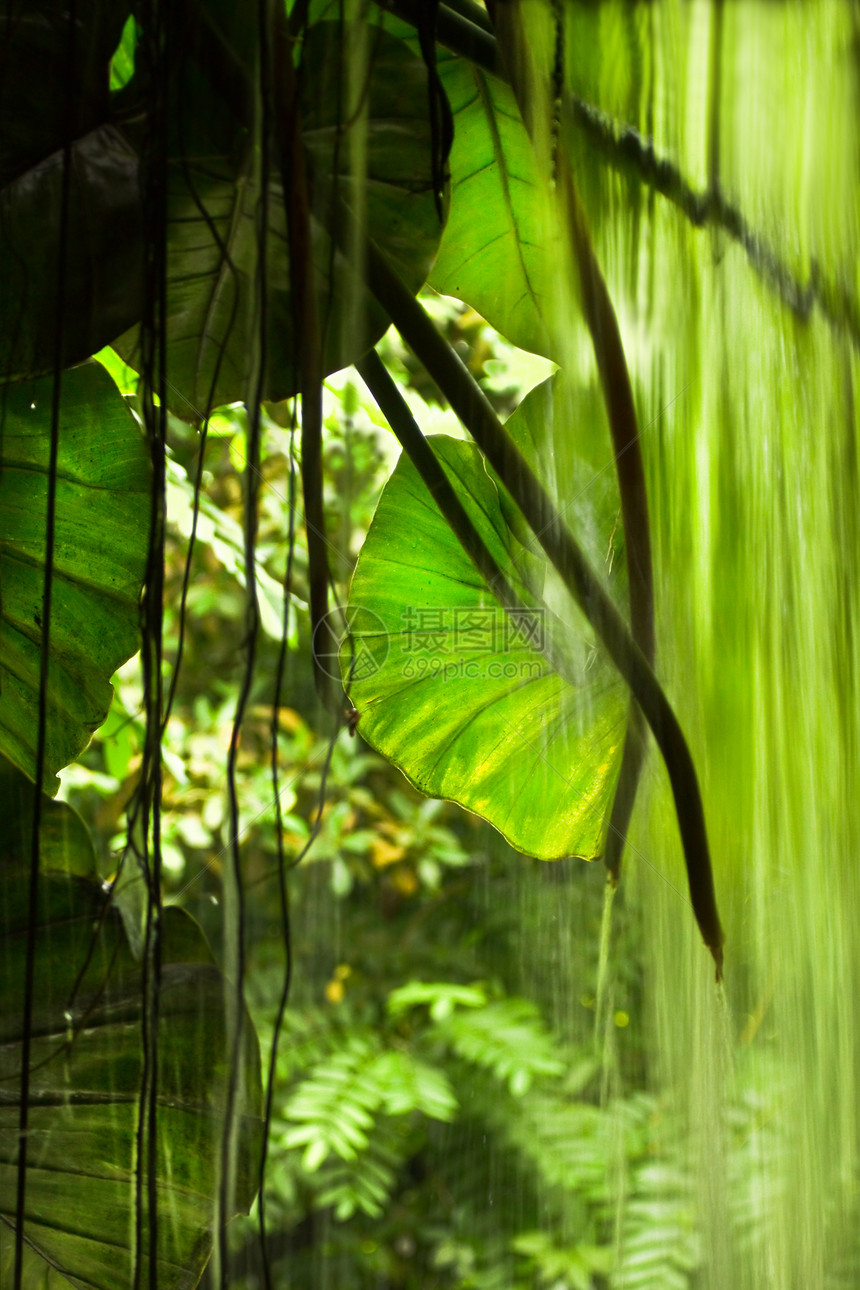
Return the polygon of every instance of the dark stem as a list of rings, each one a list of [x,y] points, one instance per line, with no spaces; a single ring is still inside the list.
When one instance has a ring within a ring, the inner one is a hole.
[[[523,602],[513,589],[468,514],[435,453],[417,424],[396,385],[375,350],[371,350],[356,365],[356,369],[369,388],[395,435],[420,476],[440,511],[491,590],[504,607],[522,609]]]
[[[61,409],[63,324],[68,243],[68,222],[71,168],[71,141],[64,146],[57,284],[58,311],[56,324],[45,528],[45,559],[41,616],[41,646],[30,862],[23,1004],[18,1127],[13,1284],[15,1290],[21,1290],[23,1282],[23,1257],[28,1157],[31,1035],[35,995],[36,925],[38,913],[41,825],[48,722],[48,700],[58,457]],[[70,7],[70,50],[68,66],[74,66],[75,7]]]
[[[167,255],[165,238],[167,187],[168,70],[176,36],[166,7],[157,0],[148,0],[143,18],[144,39],[139,45],[144,73],[152,87],[144,155],[145,305],[141,328],[142,411],[152,462],[149,544],[142,607],[142,661],[146,735],[140,786],[139,810],[142,862],[148,885],[142,973],[143,1010],[141,1032],[142,1059],[140,1109],[137,1129],[136,1224],[134,1287],[138,1290],[143,1270],[143,1201],[146,1196],[148,1276],[149,1290],[158,1290],[158,1125],[159,1031],[162,967],[161,824],[162,769],[161,746],[164,706],[163,665],[164,550],[166,505],[165,480],[167,416]]]
[[[548,96],[535,91],[539,82],[518,5],[496,7],[492,2],[488,7],[497,42],[539,165],[542,150],[536,112],[552,112],[551,155],[544,162],[546,183],[558,196],[560,211],[581,285],[583,313],[591,337],[612,439],[626,543],[632,636],[652,668],[655,655],[653,578],[646,484],[637,417],[623,344],[614,308],[592,245],[585,214],[576,191],[567,150],[559,145],[560,123],[557,118],[564,100],[564,8],[553,5],[555,44],[552,82]],[[618,884],[624,846],[646,749],[642,725],[632,707],[604,858],[611,883]]]
[[[498,71],[496,44],[494,37],[487,24],[486,13],[475,6],[458,5],[456,9],[450,4],[441,4],[438,10],[436,37],[440,44],[488,71]],[[417,29],[422,21],[422,13],[425,0],[383,0],[384,7]],[[477,15],[483,15],[483,20]]]
[[[337,656],[337,642],[328,621],[328,592],[330,577],[326,549],[322,462],[322,368],[321,337],[314,283],[307,170],[300,130],[299,91],[292,60],[292,39],[285,14],[279,8],[275,28],[274,84],[276,133],[287,216],[287,229],[294,312],[294,332],[298,361],[302,416],[301,437],[302,475],[309,571],[309,597],[312,631],[312,653],[315,683],[320,700],[329,711],[338,711],[330,677],[320,658]]]
[[[655,661],[655,635],[653,573],[646,481],[636,409],[620,330],[612,301],[592,245],[585,216],[573,180],[567,151],[561,148],[558,163],[559,186],[563,197],[572,247],[579,272],[585,318],[592,341],[604,399],[612,441],[626,543],[632,635],[651,667]],[[625,842],[646,751],[643,726],[632,704],[604,861],[612,884],[617,884]]]
[[[723,934],[717,911],[702,800],[694,765],[680,725],[652,669],[534,472],[505,432],[491,405],[455,352],[445,342],[417,300],[409,292],[373,245],[367,244],[367,279],[370,290],[385,308],[401,335],[420,359],[511,494],[564,583],[594,629],[639,704],[662,753],[669,774],[684,851],[692,904],[700,930],[721,972]]]
[[[860,309],[850,290],[837,282],[826,281],[815,258],[810,261],[808,282],[802,283],[770,243],[751,227],[743,213],[717,185],[697,192],[672,161],[657,153],[651,141],[628,123],[614,121],[596,105],[565,91],[564,112],[567,119],[575,123],[586,136],[590,145],[617,171],[633,176],[668,200],[694,227],[717,227],[742,247],[753,270],[795,316],[805,322],[816,307],[831,328],[847,333],[855,350],[860,351]],[[452,0],[450,5],[441,7],[437,38],[447,49],[500,79],[508,80],[494,36],[476,18],[473,5],[468,7],[469,18],[464,20],[467,9],[465,0]],[[421,0],[386,0],[385,7],[415,26]]]
[[[296,467],[294,452],[295,424],[291,431],[290,452],[288,542],[288,552],[284,578],[282,634],[279,647],[272,707],[270,765],[275,823],[278,885],[285,964],[273,1029],[265,1097],[263,1141],[260,1161],[258,1207],[261,1260],[265,1290],[273,1290],[272,1263],[266,1217],[266,1170],[268,1154],[268,1135],[275,1101],[278,1050],[291,988],[293,963],[290,899],[284,843],[278,756],[279,721],[287,659],[293,561],[295,545]]]
[[[555,643],[564,640],[565,627],[540,596],[532,594],[527,601],[514,589],[472,521],[442,465],[413,417],[405,400],[375,350],[371,350],[355,367],[371,391],[392,430],[427,488],[436,505],[492,593],[504,609],[520,615],[530,613],[540,615],[541,620],[554,629],[548,632],[541,651],[554,670],[572,685],[581,685],[581,679]]]

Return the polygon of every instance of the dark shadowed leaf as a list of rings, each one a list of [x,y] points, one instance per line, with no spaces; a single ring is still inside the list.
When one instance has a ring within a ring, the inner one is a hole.
[[[30,170],[69,140],[77,140],[108,120],[110,58],[119,41],[130,7],[126,0],[28,0],[26,5],[14,0],[0,0],[0,119],[4,124],[0,137],[0,188]]]
[[[63,222],[64,151],[55,151],[0,191],[0,380],[54,370],[58,329],[61,335],[60,364],[78,363],[94,353],[140,316],[142,297],[142,252],[138,157],[116,128],[105,124],[76,140],[70,151],[67,219]],[[60,293],[61,241],[64,245],[63,289]]]
[[[57,335],[61,335],[60,361],[63,366],[83,360],[140,317],[142,274],[138,157],[111,124],[110,62],[129,12],[129,4],[110,0],[37,0],[26,5],[0,0],[0,210],[0,380],[52,371],[57,355]],[[68,209],[63,220],[64,145],[69,144]],[[66,262],[61,270],[61,240]]]
[[[266,370],[262,396],[277,401],[296,391],[298,379],[285,209],[278,138],[271,138],[268,185],[262,172],[246,53],[233,54],[220,25],[210,29],[202,48],[210,64],[190,56],[175,83],[168,198],[168,394],[176,414],[195,421],[213,406],[246,398],[259,356],[260,316],[264,289]],[[343,367],[366,351],[385,330],[388,320],[358,283],[324,229],[334,217],[332,174],[337,176],[336,195],[377,242],[403,280],[416,292],[425,280],[442,231],[433,196],[426,68],[405,44],[376,28],[368,28],[364,70],[349,28],[327,21],[313,26],[304,37],[300,66],[302,133],[308,159],[313,266],[326,372]],[[213,50],[231,71],[227,96],[210,79]],[[117,347],[131,364],[139,363],[137,329],[120,338]],[[263,192],[269,193],[265,249],[260,244]]]
[[[52,836],[43,836],[43,871],[40,875],[36,924],[35,1005],[32,1028],[26,1218],[26,1285],[59,1290],[70,1283],[81,1290],[116,1290],[133,1284],[136,1219],[137,1135],[142,1077],[143,966],[131,954],[121,919],[98,880],[83,875],[82,825],[67,806],[45,801]],[[157,1283],[160,1290],[192,1290],[209,1255],[223,1130],[230,1047],[225,1011],[225,983],[195,922],[179,908],[167,908],[162,921],[162,981],[159,997],[156,1163],[157,1215]],[[24,967],[27,940],[28,854],[4,848],[0,857],[0,1283],[11,1286],[14,1246],[17,1136]],[[238,1064],[238,1155],[231,1213],[248,1209],[256,1189],[256,1161],[260,1140],[261,1083],[257,1039],[246,1015]],[[144,1172],[140,1285],[150,1285],[148,1201]],[[1,779],[23,803],[30,785],[11,769]],[[76,855],[66,857],[57,836],[75,838]],[[27,805],[12,834],[26,832]]]
[[[40,817],[40,865],[46,869],[64,871],[96,880],[97,874],[92,843],[87,828],[77,813],[66,804],[43,796]],[[3,807],[4,827],[0,835],[0,865],[16,863],[31,851],[34,801],[34,785],[0,753],[0,801]]]

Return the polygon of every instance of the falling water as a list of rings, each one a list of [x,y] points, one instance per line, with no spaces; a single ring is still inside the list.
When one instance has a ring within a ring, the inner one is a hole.
[[[860,1283],[860,1190],[857,1092],[860,978],[857,854],[860,838],[856,620],[860,561],[856,407],[860,326],[857,255],[860,244],[860,16],[841,0],[802,4],[743,0],[663,0],[568,6],[568,76],[579,97],[574,170],[619,316],[639,410],[654,543],[659,672],[687,734],[702,781],[726,945],[725,985],[719,989],[692,917],[668,781],[652,747],[609,930],[607,1000],[595,1027],[602,873],[575,860],[546,866],[514,855],[487,835],[498,875],[484,892],[485,913],[502,910],[518,924],[518,961],[496,964],[509,987],[537,1000],[557,1035],[582,1050],[594,1036],[614,1204],[613,1290],[846,1290]],[[483,1191],[488,1232],[497,1206],[517,1211],[516,1170],[467,1114],[467,1120],[436,1132],[434,1145],[465,1193]],[[326,884],[297,910],[296,943],[329,947],[337,930]],[[647,1089],[647,1150],[636,1181],[623,1143],[632,1099]],[[327,1215],[315,1227],[314,1285],[351,1284],[346,1269],[325,1254]],[[652,1277],[630,1240],[650,1222],[663,1269]],[[654,1219],[643,1207],[642,1181],[648,1168]],[[618,147],[618,125],[634,127]]]
[[[858,501],[856,386],[860,345],[856,299],[860,221],[857,9],[843,4],[716,3],[602,6],[583,17],[579,48],[596,33],[603,63],[582,91],[641,130],[699,194],[720,192],[707,227],[696,228],[670,199],[649,194],[601,162],[587,167],[589,208],[619,309],[637,389],[655,543],[659,669],[690,738],[703,783],[726,939],[725,1008],[690,915],[667,785],[655,762],[635,824],[626,877],[629,899],[641,912],[648,1070],[690,1180],[701,1243],[701,1286],[792,1290],[857,1285],[860,1272],[858,1193],[858,995],[857,864],[860,836],[857,691]]]

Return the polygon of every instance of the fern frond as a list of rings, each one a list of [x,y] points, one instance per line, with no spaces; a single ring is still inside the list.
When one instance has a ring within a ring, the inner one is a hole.
[[[557,1042],[547,1028],[537,1008],[525,999],[512,997],[488,1003],[484,1007],[456,1010],[437,1024],[436,1033],[459,1057],[488,1071],[500,1082],[506,1083],[511,1094],[516,1097],[524,1095],[538,1077],[560,1077],[566,1069]]]

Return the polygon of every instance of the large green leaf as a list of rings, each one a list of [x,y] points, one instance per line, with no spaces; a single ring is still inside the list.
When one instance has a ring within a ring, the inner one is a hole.
[[[25,1285],[50,1290],[71,1284],[83,1290],[112,1290],[132,1286],[135,1247],[137,1133],[142,1077],[142,965],[132,956],[120,917],[96,877],[91,845],[87,858],[83,825],[66,805],[44,801],[50,827],[43,835],[36,924],[35,1003],[31,1032],[25,1241]],[[196,1285],[211,1248],[214,1205],[219,1176],[230,1045],[225,1010],[225,984],[194,921],[179,908],[167,908],[161,926],[162,981],[159,993],[156,1165],[157,1217],[157,1283],[160,1290],[187,1290]],[[20,1094],[22,1001],[28,921],[28,852],[4,842],[0,852],[0,1284],[11,1284],[16,1200],[18,1102]],[[246,1015],[239,1059],[238,1150],[232,1211],[248,1210],[255,1191],[260,1134],[261,1086],[258,1043]],[[0,778],[13,817],[4,816],[11,838],[28,834],[32,787],[7,765]],[[149,1216],[146,1171],[141,1202],[141,1285],[149,1285]],[[60,835],[72,840],[68,855]]]
[[[518,849],[545,859],[575,854],[591,860],[601,854],[623,743],[627,703],[625,691],[575,609],[563,609],[570,626],[539,608],[516,618],[507,616],[467,557],[409,461],[402,457],[385,489],[360,556],[350,591],[349,616],[351,634],[340,655],[345,685],[358,714],[362,737],[397,765],[422,792],[454,800],[488,820]],[[535,556],[527,555],[512,527],[512,504],[501,496],[476,446],[439,436],[430,441],[492,554],[524,600],[536,595]],[[604,517],[601,540],[605,547],[610,534]]]
[[[452,177],[450,211],[439,252],[429,280],[437,290],[468,302],[511,342],[525,349],[552,356],[547,319],[554,258],[546,228],[552,213],[543,198],[532,147],[510,86],[460,58],[441,54],[438,67],[455,119],[455,138],[450,160]]]
[[[42,796],[40,817],[40,864],[42,868],[68,872],[95,879],[97,875],[92,843],[88,830],[79,816],[67,804]],[[34,785],[0,753],[0,801],[2,805],[4,826],[0,835],[0,865],[20,862],[21,857],[29,855],[32,844]]]
[[[265,267],[266,371],[262,396],[277,401],[295,392],[299,382],[279,141],[271,139],[267,235],[261,247],[260,226],[263,187],[247,53],[228,61],[233,73],[229,98],[213,85],[207,60],[188,58],[175,84],[168,178],[168,396],[177,414],[193,421],[213,406],[246,398],[258,359],[261,303],[260,270]],[[352,89],[354,104],[350,107],[350,77],[357,66],[354,33],[333,21],[313,25],[304,38],[300,65],[302,134],[308,161],[312,264],[326,371],[341,368],[365,352],[386,329],[389,320],[357,281],[326,232],[334,216],[332,176],[337,176],[336,195],[375,240],[403,280],[416,292],[424,282],[442,232],[433,194],[426,68],[405,43],[375,28],[366,29],[367,72]],[[217,50],[226,64],[232,51],[220,24],[212,24],[204,46],[208,59]],[[131,364],[139,363],[137,330],[120,338],[116,346]],[[203,24],[214,0],[197,15]]]
[[[450,204],[444,232],[428,281],[438,291],[469,303],[514,345],[554,358],[551,321],[558,257],[552,242],[558,235],[553,204],[547,200],[529,136],[510,85],[443,47],[437,46],[437,70],[454,118],[454,139],[450,157]],[[419,52],[415,26],[372,3],[369,14]],[[311,11],[331,16],[338,8],[337,0],[316,0]]]
[[[99,364],[89,363],[62,374],[52,587],[45,781],[79,754],[106,716],[113,695],[108,677],[138,649],[138,607],[148,545],[150,468],[145,443],[136,422],[107,372]],[[46,544],[46,516],[53,380],[47,379],[4,387],[0,401],[0,591],[0,750],[29,776],[35,779]]]

